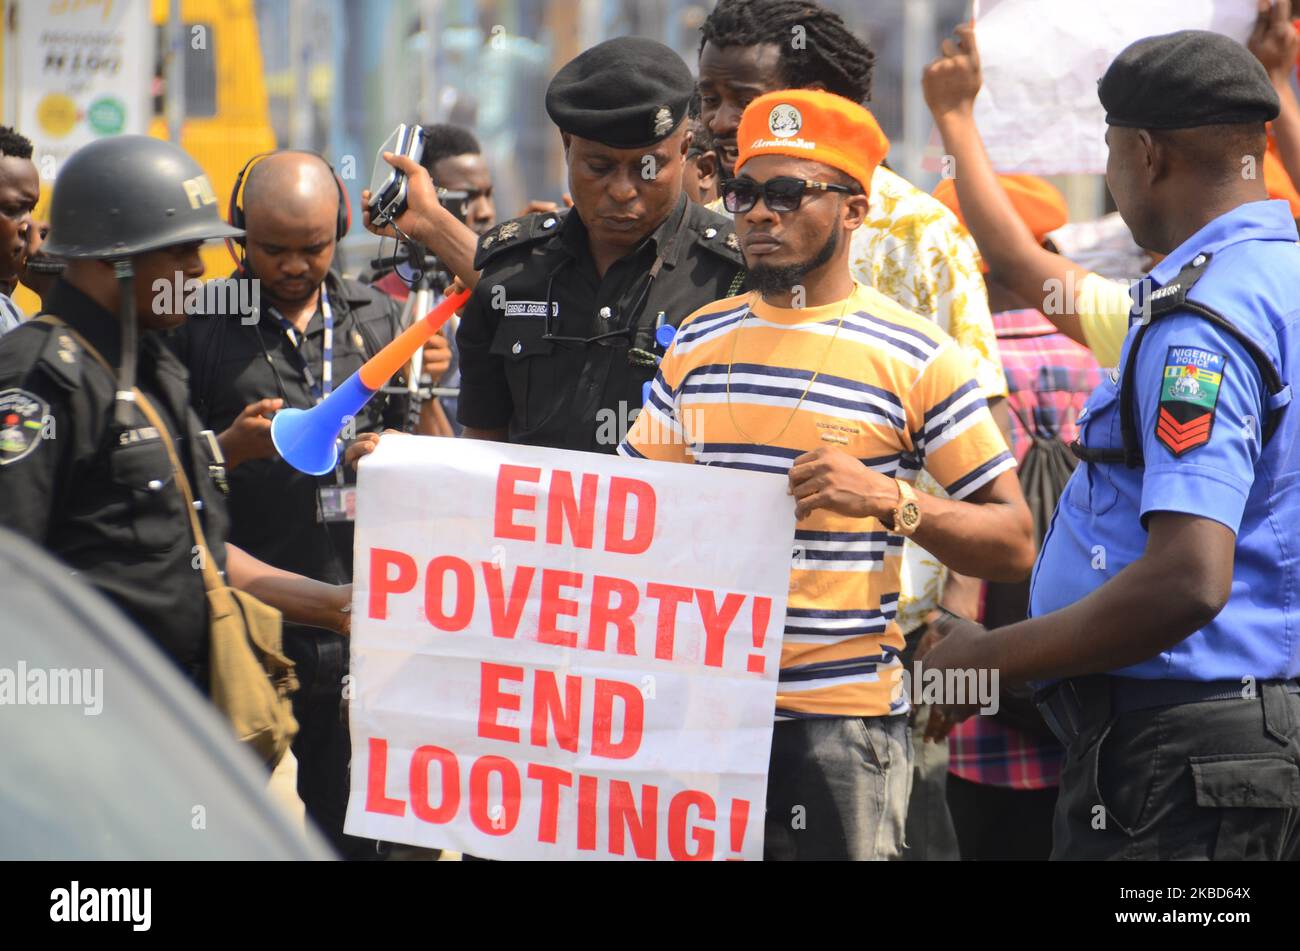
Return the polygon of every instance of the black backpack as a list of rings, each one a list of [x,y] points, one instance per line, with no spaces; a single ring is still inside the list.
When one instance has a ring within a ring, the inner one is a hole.
[[[1018,475],[1022,491],[1033,518],[1036,548],[1040,549],[1057,505],[1078,462],[1069,445],[1057,437],[1040,435],[1032,419],[1027,419],[1008,402],[1008,407],[1012,409],[1031,443],[1018,468]],[[986,591],[984,623],[989,629],[1005,626],[1025,619],[1028,611],[1029,580],[1007,583],[989,582]]]

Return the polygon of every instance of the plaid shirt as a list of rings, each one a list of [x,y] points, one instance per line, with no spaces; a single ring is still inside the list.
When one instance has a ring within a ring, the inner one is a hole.
[[[1020,464],[1030,445],[1022,420],[1030,422],[1040,437],[1055,436],[1069,443],[1076,435],[1075,421],[1091,391],[1100,383],[1101,371],[1089,351],[1058,332],[1037,310],[1025,309],[992,315],[1009,392],[1008,401],[1011,412],[1011,450]],[[1037,738],[989,717],[976,715],[957,726],[949,736],[950,772],[970,782],[1028,790],[1058,786],[1063,750],[1054,740]]]

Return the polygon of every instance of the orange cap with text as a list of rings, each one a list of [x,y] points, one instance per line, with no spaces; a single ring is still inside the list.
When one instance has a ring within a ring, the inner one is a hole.
[[[1068,223],[1068,205],[1059,190],[1042,178],[1031,175],[998,175],[998,180],[1018,215],[1034,235],[1036,241],[1042,243],[1046,234]],[[965,227],[965,221],[960,209],[954,180],[944,178],[933,191],[932,196],[950,209]]]
[[[889,142],[870,111],[846,98],[820,90],[792,89],[764,94],[751,102],[743,113],[737,134],[738,158],[736,165],[737,174],[747,161],[757,156],[773,154],[808,159],[837,169],[859,182],[865,192],[869,192],[874,171],[888,152]]]

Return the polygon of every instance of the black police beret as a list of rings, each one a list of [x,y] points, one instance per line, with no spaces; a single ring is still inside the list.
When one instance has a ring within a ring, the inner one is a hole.
[[[590,48],[562,67],[551,82],[546,95],[546,110],[558,129],[617,148],[638,148],[653,145],[671,134],[685,117],[696,83],[686,63],[670,48],[652,40],[636,37],[619,37]]]
[[[1187,30],[1142,39],[1126,47],[1113,61],[1099,82],[1099,96],[1109,125],[1153,129],[1178,129],[1211,125],[1270,121],[1279,115],[1279,100],[1263,67],[1248,49],[1225,35],[1201,30]]]

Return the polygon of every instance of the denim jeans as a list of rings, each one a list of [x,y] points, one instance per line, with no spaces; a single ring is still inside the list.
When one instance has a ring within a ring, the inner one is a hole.
[[[916,703],[913,697],[912,740],[914,749],[913,776],[906,823],[906,845],[904,858],[908,861],[956,861],[960,858],[956,828],[948,805],[947,790],[949,763],[949,746],[946,738],[937,742],[925,742],[924,737],[930,713],[929,706]],[[911,671],[915,649],[928,628],[925,624],[906,635],[906,647],[902,655],[903,668]]]
[[[766,860],[887,860],[901,857],[907,805],[912,775],[912,742],[906,716],[807,719],[779,721],[774,726],[768,783],[764,854]]]

